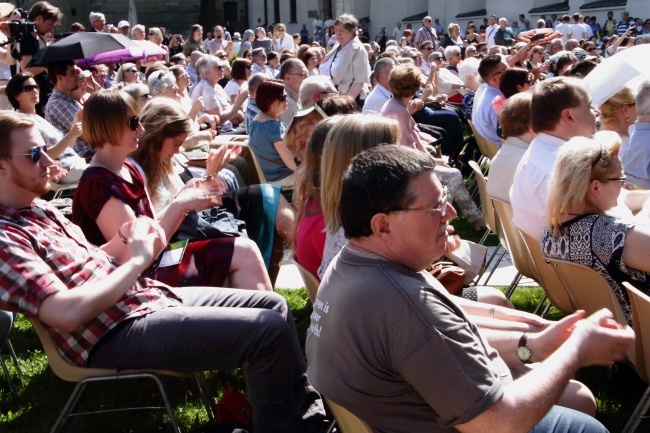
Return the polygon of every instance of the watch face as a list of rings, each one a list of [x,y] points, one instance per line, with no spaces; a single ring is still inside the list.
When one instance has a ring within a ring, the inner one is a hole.
[[[523,362],[528,362],[531,356],[531,351],[525,346],[521,346],[517,348],[516,352],[519,359]]]

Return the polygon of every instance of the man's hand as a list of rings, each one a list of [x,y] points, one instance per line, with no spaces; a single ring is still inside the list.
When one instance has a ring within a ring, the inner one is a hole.
[[[140,260],[144,266],[149,266],[165,247],[167,243],[166,236],[161,226],[153,219],[146,217],[140,217],[135,220],[127,222],[119,228],[118,235],[123,243],[126,238],[126,247],[129,251],[128,257],[132,260]]]
[[[619,361],[625,359],[627,348],[634,343],[635,337],[634,331],[628,326],[621,325],[615,321],[611,312],[606,309],[601,309],[585,319],[577,323],[568,343],[574,344],[578,349],[578,355],[580,359],[580,366],[603,365],[610,365],[615,361]]]

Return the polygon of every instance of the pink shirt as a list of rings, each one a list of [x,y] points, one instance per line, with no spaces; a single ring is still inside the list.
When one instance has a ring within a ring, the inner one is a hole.
[[[296,246],[295,259],[305,268],[311,273],[316,276],[317,272],[322,260],[326,237],[324,217],[319,202],[311,200],[307,205],[307,216],[303,217],[299,223],[298,229],[296,235]]]
[[[400,123],[401,135],[400,144],[413,149],[417,149],[416,144],[419,139],[419,131],[413,118],[408,111],[408,109],[402,105],[394,98],[387,101],[382,108],[380,114],[386,116],[394,118]]]

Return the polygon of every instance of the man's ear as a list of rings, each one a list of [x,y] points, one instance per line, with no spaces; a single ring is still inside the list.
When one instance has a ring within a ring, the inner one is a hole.
[[[372,233],[380,238],[385,241],[392,236],[392,234],[389,215],[384,213],[376,213],[372,218],[370,222],[370,226]]]
[[[574,121],[573,117],[572,108],[566,108],[561,111],[561,120],[570,125],[574,125]]]

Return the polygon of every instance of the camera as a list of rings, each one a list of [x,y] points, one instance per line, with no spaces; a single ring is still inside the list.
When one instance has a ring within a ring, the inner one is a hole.
[[[23,22],[19,20],[12,20],[9,24],[10,34],[12,38],[19,40],[23,32],[24,33],[32,33],[36,32],[36,27],[35,23],[31,22]]]
[[[28,11],[25,10],[21,8],[16,8],[14,11],[15,14],[20,14],[20,15],[22,19],[27,19],[28,17]]]

